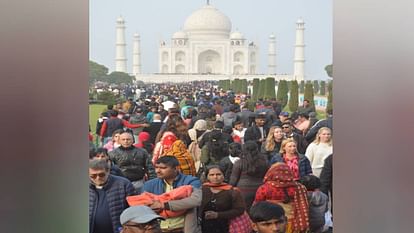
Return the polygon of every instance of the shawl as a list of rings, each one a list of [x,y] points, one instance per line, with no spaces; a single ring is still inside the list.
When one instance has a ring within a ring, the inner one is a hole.
[[[189,152],[185,144],[180,140],[176,140],[169,149],[164,149],[161,156],[170,155],[175,156],[179,162],[180,171],[184,174],[189,175],[196,176],[196,172],[195,163],[192,156]]]
[[[276,163],[271,166],[265,175],[264,179],[264,183],[279,188],[295,187],[295,191],[293,201],[292,203],[294,216],[293,221],[293,230],[301,232],[309,229],[309,206],[307,198],[307,191],[305,187],[299,183],[294,180],[293,173],[287,165],[283,163]]]

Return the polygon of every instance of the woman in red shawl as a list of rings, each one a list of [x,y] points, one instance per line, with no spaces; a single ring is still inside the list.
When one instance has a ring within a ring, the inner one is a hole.
[[[276,163],[270,167],[264,178],[264,184],[259,187],[256,193],[255,202],[264,201],[272,202],[280,205],[284,208],[288,221],[287,229],[286,233],[301,233],[309,231],[309,207],[306,188],[301,184],[294,180],[294,176],[290,168],[284,163]]]
[[[158,142],[154,150],[152,161],[155,167],[155,163],[158,159],[160,157],[167,155],[175,156],[179,162],[180,166],[180,170],[182,174],[196,176],[196,170],[194,161],[186,146],[183,141],[177,138],[173,132],[168,131],[163,134],[160,142]]]

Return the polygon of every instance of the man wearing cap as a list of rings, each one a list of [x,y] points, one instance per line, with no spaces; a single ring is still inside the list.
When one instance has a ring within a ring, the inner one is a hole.
[[[109,165],[106,160],[98,159],[94,159],[89,162],[89,176],[90,180],[89,191],[89,233],[119,233],[119,229],[121,225],[119,219],[122,211],[128,207],[126,199],[127,196],[136,195],[135,190],[131,182],[125,178],[111,175]]]
[[[250,141],[254,141],[258,144],[258,148],[261,148],[262,144],[266,139],[268,131],[268,129],[265,124],[266,122],[266,114],[264,113],[258,113],[260,114],[256,114],[255,120],[255,124],[247,128],[247,129],[245,133],[244,140],[245,142]]]
[[[155,201],[150,207],[152,209],[157,212],[161,212],[163,210],[167,210],[175,212],[182,211],[186,212],[182,215],[167,218],[166,220],[161,222],[161,229],[163,233],[199,233],[201,232],[197,217],[197,207],[200,206],[202,198],[201,185],[199,178],[189,175],[185,175],[179,172],[178,169],[179,163],[176,157],[167,155],[159,158],[156,162],[155,167],[157,178],[148,181],[144,183],[143,191],[159,195],[166,193],[182,186],[188,185],[192,185],[192,192],[190,196],[177,200],[173,200],[166,202]]]
[[[122,225],[122,229],[121,233],[162,233],[160,226],[160,220],[165,220],[164,218],[158,215],[150,208],[146,206],[133,206],[128,208],[123,211],[120,217],[120,222]]]

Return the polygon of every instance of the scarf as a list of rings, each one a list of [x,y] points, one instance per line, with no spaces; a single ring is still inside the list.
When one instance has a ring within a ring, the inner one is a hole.
[[[283,159],[288,166],[290,168],[293,173],[294,180],[298,180],[300,179],[299,170],[299,165],[298,160],[299,160],[297,156],[291,159],[288,159],[287,156],[283,155]]]
[[[230,190],[234,187],[226,183],[215,184],[210,182],[205,182],[207,183],[203,183],[203,186],[209,187],[213,189],[220,190]]]
[[[305,187],[299,183],[294,180],[294,175],[289,166],[283,163],[276,163],[271,166],[265,175],[264,179],[264,183],[268,183],[272,186],[279,188],[295,187],[295,191],[292,205],[294,209],[293,211],[294,215],[293,222],[293,230],[301,232],[309,229],[309,206],[307,198],[307,192]]]

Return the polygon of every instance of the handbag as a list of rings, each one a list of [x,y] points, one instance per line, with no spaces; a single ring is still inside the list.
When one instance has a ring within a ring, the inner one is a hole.
[[[252,232],[251,221],[249,216],[245,210],[244,213],[239,216],[234,218],[229,221],[229,233],[250,233]]]
[[[245,211],[240,215],[232,219],[230,219],[229,224],[229,233],[251,233],[252,231],[251,221],[249,216],[247,212]],[[232,190],[232,195],[234,198],[234,192],[239,192],[238,188],[235,188],[235,186]]]

